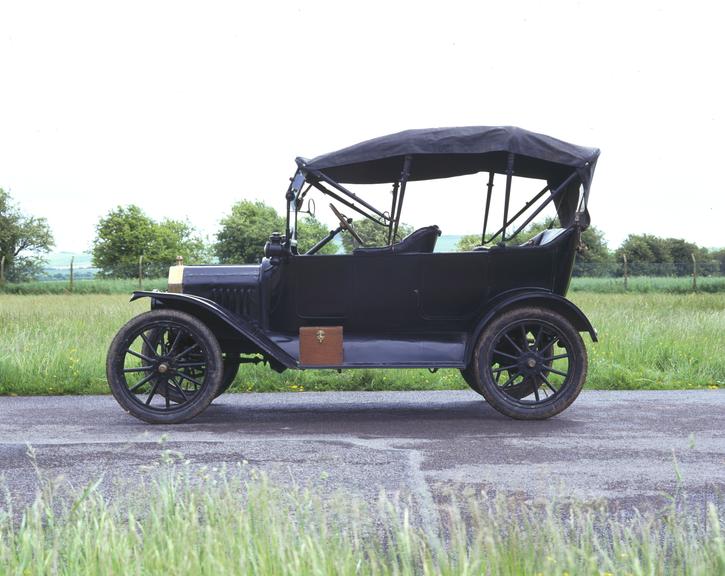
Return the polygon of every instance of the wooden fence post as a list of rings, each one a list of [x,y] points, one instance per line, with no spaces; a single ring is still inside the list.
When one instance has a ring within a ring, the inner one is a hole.
[[[142,288],[143,282],[143,255],[139,256],[139,288]]]
[[[625,252],[622,253],[623,257],[623,269],[624,283],[624,287],[625,291],[628,290],[628,264],[626,254]]]
[[[4,254],[0,259],[0,284],[4,284],[5,280],[4,270],[5,264],[5,260],[6,258]]]
[[[74,288],[74,256],[71,257],[70,266],[70,272],[69,281],[70,285],[69,288],[71,293],[73,292]]]
[[[694,253],[691,253],[692,263],[693,261],[692,282],[692,287],[693,291],[697,291],[697,262],[696,257]]]

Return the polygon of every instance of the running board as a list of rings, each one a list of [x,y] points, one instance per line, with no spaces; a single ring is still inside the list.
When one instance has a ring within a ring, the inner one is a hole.
[[[309,365],[299,364],[299,337],[295,335],[267,332],[267,337],[298,362],[299,369],[308,369],[329,368],[333,369],[352,368],[465,368],[466,333],[427,334],[424,340],[417,335],[399,336],[345,335],[343,342],[343,363],[339,365]]]

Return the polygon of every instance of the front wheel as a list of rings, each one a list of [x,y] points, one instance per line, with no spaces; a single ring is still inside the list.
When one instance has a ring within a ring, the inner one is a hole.
[[[587,352],[581,336],[564,316],[551,310],[535,308],[517,308],[503,313],[485,328],[476,346],[473,366],[475,378],[482,395],[498,412],[517,419],[544,419],[556,415],[568,407],[578,396],[586,379],[587,367]]]
[[[220,387],[223,373],[223,361],[221,349],[212,332],[196,318],[188,314],[173,310],[154,310],[135,317],[122,327],[112,342],[107,355],[107,377],[112,393],[121,406],[137,418],[153,424],[168,424],[186,421],[201,413],[212,401]]]
[[[227,354],[224,358],[224,366],[222,380],[218,391],[216,395],[217,397],[227,391],[229,387],[233,384],[240,366],[240,360],[238,354],[236,356]]]

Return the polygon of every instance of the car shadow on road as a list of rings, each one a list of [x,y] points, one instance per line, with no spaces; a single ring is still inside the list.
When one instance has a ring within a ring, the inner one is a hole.
[[[381,402],[331,403],[303,401],[255,401],[247,404],[220,398],[202,414],[181,427],[185,432],[195,430],[220,433],[229,432],[252,434],[300,434],[321,435],[349,434],[377,436],[384,435],[436,438],[466,434],[487,435],[520,434],[525,430],[531,434],[545,434],[583,426],[582,422],[563,414],[547,421],[517,421],[501,415],[482,400],[452,400],[433,404],[422,402]]]

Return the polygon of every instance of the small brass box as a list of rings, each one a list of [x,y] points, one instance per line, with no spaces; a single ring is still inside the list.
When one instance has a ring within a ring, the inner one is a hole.
[[[314,327],[301,327],[299,340],[300,356],[300,364],[307,366],[337,366],[343,364],[343,330],[342,326],[318,326]]]

